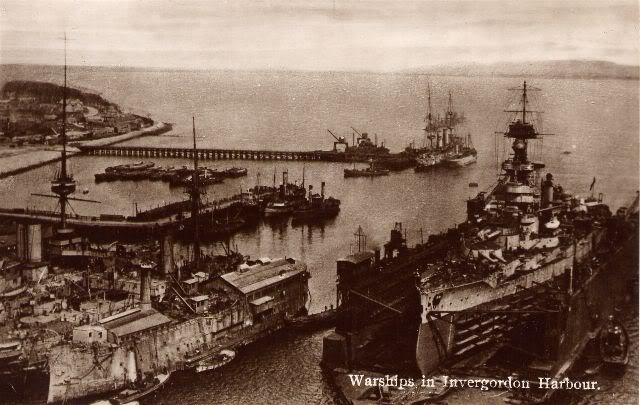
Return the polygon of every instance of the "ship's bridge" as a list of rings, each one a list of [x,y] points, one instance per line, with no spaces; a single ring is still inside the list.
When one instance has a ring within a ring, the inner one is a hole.
[[[507,182],[502,184],[495,190],[495,194],[498,200],[502,200],[506,205],[513,204],[533,204],[538,202],[539,196],[535,189],[530,185],[518,182]]]
[[[509,124],[509,128],[507,133],[505,133],[505,136],[513,138],[522,139],[536,139],[538,135],[534,127],[531,123],[523,122],[519,119]]]

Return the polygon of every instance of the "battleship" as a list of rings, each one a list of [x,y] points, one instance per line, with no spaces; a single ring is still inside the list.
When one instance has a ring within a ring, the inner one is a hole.
[[[409,249],[398,227],[385,247],[385,259],[379,259],[379,249],[372,253],[364,251],[338,261],[338,308],[341,317],[334,333],[324,339],[322,364],[329,369],[378,370],[382,366],[393,374],[400,370],[408,375],[425,376],[444,375],[468,378],[518,379],[536,383],[536,390],[510,390],[504,400],[516,403],[541,403],[549,400],[556,391],[537,381],[559,381],[569,376],[578,361],[587,351],[598,352],[598,336],[612,334],[611,319],[617,317],[635,275],[630,265],[622,265],[624,258],[637,257],[638,195],[630,205],[612,213],[600,195],[581,198],[570,194],[557,184],[551,173],[540,176],[545,164],[529,159],[528,146],[541,137],[528,109],[528,91],[535,90],[525,83],[520,88],[520,108],[508,112],[515,115],[503,135],[511,144],[513,152],[502,164],[497,184],[490,190],[467,200],[467,220],[442,234],[430,237],[428,242]],[[475,400],[484,403],[502,403],[504,399],[483,390],[464,389],[429,392],[422,388],[381,393],[374,389],[355,392],[344,373],[336,373],[335,382],[348,400],[358,399],[365,403],[404,403],[447,398],[448,403],[468,403]],[[395,330],[405,348],[414,347],[413,356],[383,356],[395,350],[386,345],[395,338],[389,330]]]
[[[474,163],[477,159],[477,152],[473,146],[470,133],[463,138],[458,135],[456,131],[457,126],[465,120],[464,115],[458,115],[453,106],[452,95],[449,91],[448,105],[444,118],[433,116],[432,110],[430,85],[428,85],[428,99],[427,114],[425,118],[426,125],[424,129],[425,135],[425,140],[429,140],[429,144],[420,149],[416,149],[412,147],[407,148],[407,152],[410,152],[416,156],[416,163],[415,172],[422,172],[438,166],[461,167]]]

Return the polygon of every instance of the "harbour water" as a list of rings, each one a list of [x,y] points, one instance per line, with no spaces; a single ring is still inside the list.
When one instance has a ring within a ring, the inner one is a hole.
[[[95,71],[71,68],[70,85],[98,90],[107,98],[136,111],[144,111],[159,120],[175,123],[174,131],[164,135],[133,140],[126,144],[145,145],[190,146],[191,116],[195,116],[200,147],[264,148],[290,150],[330,149],[333,141],[326,128],[351,139],[351,126],[374,135],[394,152],[402,149],[410,142],[422,143],[426,100],[427,76],[342,73],[193,72]],[[321,226],[294,226],[287,221],[268,222],[231,239],[241,253],[255,257],[294,256],[307,262],[311,273],[312,312],[335,303],[335,259],[349,253],[357,226],[363,227],[369,248],[384,243],[394,222],[403,222],[410,245],[420,242],[422,228],[424,237],[453,225],[463,219],[466,198],[494,184],[497,164],[509,150],[501,137],[493,134],[505,126],[503,107],[511,95],[506,89],[522,83],[520,78],[430,77],[435,110],[444,111],[447,91],[452,90],[456,110],[464,111],[467,120],[460,132],[471,133],[479,154],[478,163],[463,169],[415,173],[410,170],[375,179],[343,179],[343,165],[322,163],[223,161],[202,163],[210,167],[244,166],[249,170],[248,176],[209,187],[205,199],[221,198],[256,184],[259,175],[262,185],[280,181],[282,171],[287,169],[290,180],[301,179],[304,165],[306,183],[319,190],[321,180],[327,182],[327,194],[342,200],[340,216]],[[638,105],[637,82],[590,80],[531,79],[530,84],[543,90],[531,94],[545,110],[543,132],[554,133],[544,138],[544,148],[533,147],[534,158],[545,161],[550,172],[568,190],[584,196],[590,195],[589,186],[596,177],[594,194],[602,193],[613,210],[632,199],[638,186]],[[232,363],[220,370],[202,375],[177,375],[165,389],[145,403],[230,404],[269,403],[332,403],[331,391],[322,378],[319,365],[323,332],[305,335],[279,334],[241,352]],[[140,159],[88,157],[74,157],[70,164],[80,189],[89,189],[88,196],[102,204],[73,203],[74,210],[80,214],[105,213],[131,215],[137,203],[138,210],[185,198],[183,191],[159,182],[121,182],[94,184],[93,175],[108,166]],[[0,206],[54,209],[55,202],[30,195],[35,192],[46,192],[55,167],[50,165],[0,181]],[[611,390],[637,393],[637,366],[633,366],[621,380],[611,381]],[[37,76],[39,80],[61,81],[57,70],[42,67]],[[166,166],[189,165],[186,159],[157,159],[156,164]],[[16,70],[4,80],[33,78],[32,73]],[[596,397],[576,399],[588,403],[609,403]],[[182,246],[178,255],[189,256],[188,248]],[[205,248],[213,252],[220,248],[213,244]],[[471,181],[479,184],[479,188],[468,188]],[[637,363],[637,345],[632,360]],[[637,344],[637,325],[633,336]]]

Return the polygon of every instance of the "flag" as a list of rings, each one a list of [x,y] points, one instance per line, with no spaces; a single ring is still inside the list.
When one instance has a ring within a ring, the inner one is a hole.
[[[596,182],[596,178],[594,177],[589,190],[592,191],[594,187]]]

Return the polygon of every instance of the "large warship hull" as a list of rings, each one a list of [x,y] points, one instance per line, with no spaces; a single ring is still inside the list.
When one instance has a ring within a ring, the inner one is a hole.
[[[595,337],[604,322],[620,302],[635,275],[632,266],[621,265],[621,261],[637,258],[638,238],[636,234],[617,250],[610,253],[608,260],[596,266],[590,267],[584,280],[562,293],[572,281],[570,270],[590,260],[596,247],[604,236],[604,231],[598,230],[564,252],[552,262],[534,272],[516,278],[510,283],[494,288],[486,284],[473,284],[462,286],[449,294],[443,295],[438,307],[451,307],[450,311],[435,311],[423,310],[416,348],[416,361],[423,374],[428,375],[440,368],[445,368],[482,349],[502,342],[506,339],[524,335],[532,352],[539,346],[539,357],[548,359],[548,364],[544,367],[546,376],[560,378],[584,349],[589,341]],[[424,310],[434,296],[422,294],[421,300]]]

